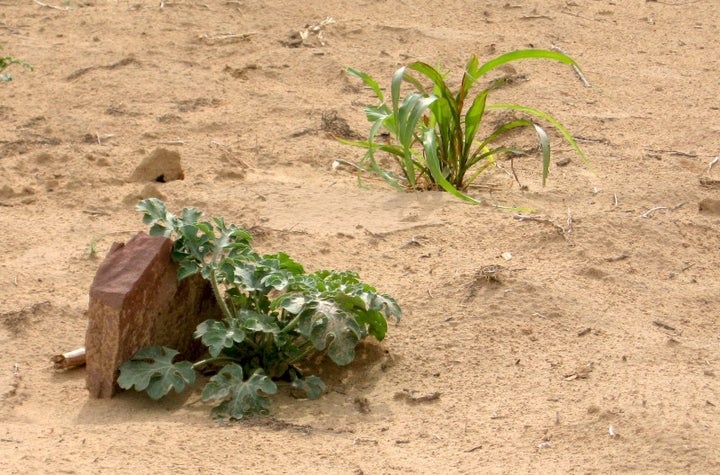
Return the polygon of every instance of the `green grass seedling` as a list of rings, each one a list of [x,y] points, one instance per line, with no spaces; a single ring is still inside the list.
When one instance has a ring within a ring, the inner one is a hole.
[[[588,166],[587,158],[565,126],[551,115],[538,109],[511,103],[487,104],[488,96],[506,82],[506,78],[497,79],[471,97],[471,90],[485,75],[499,67],[512,62],[529,59],[552,60],[579,68],[573,59],[557,51],[532,49],[515,51],[501,55],[481,65],[477,57],[472,55],[466,66],[458,92],[451,91],[443,74],[428,64],[418,61],[398,69],[392,77],[389,104],[377,82],[366,73],[350,68],[349,74],[361,80],[374,91],[381,104],[364,108],[367,118],[372,123],[367,141],[340,140],[344,143],[367,149],[361,166],[375,173],[396,188],[414,190],[442,189],[461,199],[473,203],[478,202],[464,192],[480,174],[504,158],[524,154],[519,149],[497,143],[514,129],[527,128],[536,132],[542,156],[542,181],[544,186],[549,173],[550,157],[550,140],[544,128],[536,121],[541,120],[548,123],[558,131]],[[513,119],[496,127],[486,137],[478,137],[486,115],[489,110],[507,110],[521,113],[525,118]],[[376,157],[377,152],[383,152],[392,157],[400,170],[399,174],[382,167]],[[402,86],[408,82],[414,90],[402,98]],[[385,142],[378,139],[383,131],[391,138]]]
[[[32,66],[24,61],[18,59],[11,56],[0,56],[0,82],[8,82],[12,80],[12,76],[9,74],[5,74],[2,72],[13,64],[18,65],[30,70],[34,70]]]

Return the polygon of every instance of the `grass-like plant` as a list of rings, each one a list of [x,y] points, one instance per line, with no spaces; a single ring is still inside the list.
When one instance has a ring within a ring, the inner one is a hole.
[[[0,82],[8,82],[12,80],[12,76],[9,74],[4,74],[3,71],[13,64],[19,65],[27,69],[31,70],[34,68],[29,64],[24,61],[18,59],[11,56],[0,56]]]
[[[379,100],[379,105],[365,107],[366,116],[372,124],[367,141],[341,141],[367,150],[360,167],[374,172],[396,188],[415,190],[442,189],[466,201],[478,203],[464,192],[482,172],[504,157],[524,154],[515,148],[497,143],[514,129],[528,127],[537,134],[542,155],[542,178],[544,186],[549,173],[550,155],[550,140],[544,128],[534,120],[541,119],[556,128],[582,159],[588,164],[587,158],[566,128],[550,114],[534,108],[512,103],[487,104],[488,95],[506,82],[506,78],[497,79],[471,97],[470,92],[486,74],[505,64],[526,59],[542,59],[553,60],[580,68],[572,58],[559,52],[549,50],[529,49],[503,54],[481,65],[476,55],[470,58],[463,74],[459,90],[455,92],[450,90],[442,73],[424,62],[414,62],[397,70],[392,77],[389,105],[377,82],[367,74],[352,68],[348,70],[349,74],[360,79],[372,89]],[[515,111],[529,118],[516,118],[496,127],[484,137],[479,137],[488,110],[504,110]],[[393,157],[400,170],[399,174],[381,167],[376,157],[376,152],[384,152]],[[414,90],[401,98],[403,83],[409,83]],[[391,139],[380,142],[378,136],[385,131]]]
[[[374,288],[360,281],[356,273],[324,270],[308,274],[301,265],[283,253],[260,255],[253,250],[249,233],[234,225],[227,225],[222,218],[202,219],[202,213],[195,208],[185,208],[180,216],[170,214],[161,200],[151,198],[140,202],[137,209],[143,213],[143,221],[150,226],[150,234],[175,238],[172,258],[179,264],[178,279],[198,274],[210,282],[221,312],[216,318],[205,321],[198,326],[194,335],[207,348],[208,356],[200,361],[174,361],[178,351],[163,347],[143,348],[120,367],[119,386],[144,391],[153,399],[159,399],[174,389],[179,392],[195,382],[197,371],[212,369],[217,373],[209,379],[202,393],[203,400],[219,402],[213,411],[218,415],[238,419],[247,414],[266,413],[269,405],[266,395],[276,393],[276,380],[285,379],[312,399],[319,397],[326,387],[318,376],[303,376],[299,366],[314,355],[324,353],[337,365],[346,365],[354,360],[356,344],[370,335],[381,341],[387,332],[387,318],[400,319],[400,308],[392,297],[377,293]]]

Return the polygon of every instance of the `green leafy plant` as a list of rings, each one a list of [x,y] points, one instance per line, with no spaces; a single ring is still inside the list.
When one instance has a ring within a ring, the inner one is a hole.
[[[150,234],[175,238],[172,257],[179,264],[178,279],[198,274],[210,282],[222,314],[197,326],[194,336],[207,348],[208,356],[198,362],[174,361],[179,352],[170,348],[152,347],[141,350],[121,366],[118,381],[121,388],[145,391],[152,399],[159,399],[174,389],[179,392],[195,382],[196,371],[217,369],[202,391],[203,400],[220,402],[213,410],[217,415],[240,419],[247,414],[266,413],[270,405],[267,396],[277,392],[276,380],[285,379],[312,399],[318,398],[326,387],[318,376],[303,376],[299,367],[307,358],[322,352],[338,365],[346,365],[353,361],[357,344],[369,335],[381,341],[386,335],[388,318],[400,319],[401,311],[395,300],[360,281],[356,273],[323,270],[307,274],[302,266],[284,253],[260,255],[252,248],[250,234],[240,227],[226,224],[221,217],[202,221],[203,214],[195,208],[185,208],[179,217],[171,214],[162,201],[152,198],[141,201],[136,208],[143,213],[143,221],[150,226]]]
[[[515,129],[527,127],[534,130],[537,135],[542,153],[542,176],[544,186],[549,172],[550,156],[550,140],[544,128],[534,120],[541,119],[555,127],[582,159],[588,164],[587,158],[566,128],[554,117],[538,109],[510,103],[487,104],[489,94],[505,83],[507,78],[494,80],[471,98],[470,91],[487,73],[505,64],[526,59],[548,59],[578,67],[573,59],[557,51],[531,49],[515,51],[501,55],[481,65],[474,55],[468,60],[458,92],[451,91],[443,74],[428,64],[418,61],[397,70],[392,77],[390,104],[386,102],[384,94],[376,81],[366,73],[350,68],[349,74],[360,79],[373,90],[381,104],[364,108],[367,118],[372,123],[368,139],[363,141],[341,141],[367,150],[361,166],[377,174],[396,188],[416,190],[442,189],[466,201],[478,203],[464,193],[481,173],[504,157],[520,155],[524,152],[505,145],[497,145],[498,141]],[[478,137],[488,110],[511,110],[532,118],[513,119],[494,128],[487,136]],[[400,175],[380,166],[375,156],[378,151],[388,153],[400,168]],[[401,98],[403,83],[409,83],[414,90]],[[377,140],[383,131],[391,138],[386,141]]]
[[[13,64],[19,65],[27,69],[31,70],[34,68],[29,64],[16,58],[9,56],[0,56],[0,82],[8,82],[12,80],[12,76],[9,74],[3,74],[3,71]]]

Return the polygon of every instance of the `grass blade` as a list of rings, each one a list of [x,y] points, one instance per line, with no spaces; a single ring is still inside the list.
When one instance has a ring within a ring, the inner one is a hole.
[[[472,204],[479,204],[478,201],[463,193],[451,184],[444,176],[440,167],[439,159],[437,155],[437,143],[434,129],[426,129],[423,134],[423,141],[428,167],[436,183],[446,191],[454,196]]]
[[[543,119],[553,125],[561,134],[569,144],[581,158],[587,167],[594,172],[593,168],[590,161],[583,152],[566,127],[562,125],[559,121],[549,114],[536,109],[516,104],[492,104],[494,105],[485,106],[489,109],[508,109],[523,112]]]
[[[538,136],[539,141],[541,146],[542,154],[542,183],[545,187],[547,176],[549,175],[550,155],[550,144],[549,139],[547,134],[543,128],[537,124],[533,123],[534,128]]]
[[[566,55],[556,51],[539,49],[525,49],[515,51],[501,55],[485,63],[475,70],[467,71],[471,77],[471,81],[466,86],[468,90],[472,85],[472,83],[486,74],[490,71],[510,62],[528,59],[549,59],[558,61],[565,64],[579,66],[573,59]]]
[[[347,70],[348,74],[355,77],[360,79],[367,85],[372,88],[372,89],[380,101],[384,103],[384,96],[377,82],[371,77],[365,73],[353,68],[348,68]]]

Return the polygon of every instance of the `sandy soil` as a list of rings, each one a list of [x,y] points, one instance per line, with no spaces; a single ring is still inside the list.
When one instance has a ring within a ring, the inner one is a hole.
[[[4,473],[720,473],[720,306],[718,208],[720,168],[708,169],[720,149],[718,76],[720,10],[714,0],[629,2],[590,0],[448,2],[363,0],[358,2],[182,1],[125,1],[71,0],[67,3],[0,0],[0,39],[5,51],[36,66],[33,73],[13,66],[14,82],[0,85],[0,227],[3,235],[0,268],[0,455]],[[89,285],[104,254],[114,241],[123,241],[144,228],[134,206],[140,196],[163,196],[174,211],[192,205],[254,230],[260,251],[286,251],[309,268],[354,269],[380,290],[398,298],[405,316],[381,345],[367,345],[356,363],[341,369],[325,368],[330,391],[319,401],[294,400],[287,391],[274,397],[270,417],[234,423],[213,422],[196,391],[155,403],[140,394],[124,393],[111,400],[89,400],[82,370],[58,373],[51,370],[50,355],[83,345]],[[333,159],[358,160],[361,154],[331,138],[347,120],[348,132],[364,135],[369,128],[360,106],[373,102],[371,92],[344,72],[350,66],[366,71],[387,85],[394,69],[416,58],[444,66],[453,82],[471,53],[486,58],[515,48],[558,46],[580,62],[592,87],[586,88],[569,69],[558,64],[527,62],[517,65],[515,85],[501,89],[493,101],[513,101],[551,111],[577,135],[595,170],[587,170],[558,137],[553,137],[554,160],[573,159],[565,168],[553,165],[548,186],[541,187],[538,157],[516,162],[523,190],[501,169],[488,174],[474,194],[485,204],[471,207],[440,193],[402,194],[369,177],[363,189],[349,170],[332,170]],[[149,185],[128,180],[138,163],[159,146],[181,153],[185,179]],[[324,27],[324,45],[312,34],[303,45],[292,33],[330,16],[336,21]],[[497,206],[527,206],[546,221],[519,221],[515,212]],[[491,264],[505,267],[495,283],[478,274]],[[439,398],[414,403],[402,396],[406,390]]]

